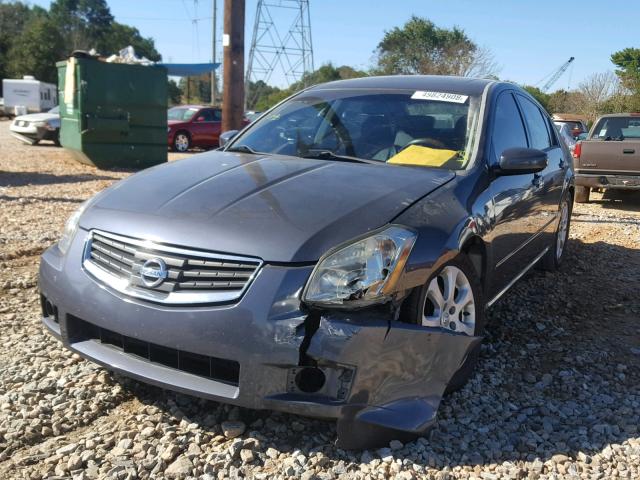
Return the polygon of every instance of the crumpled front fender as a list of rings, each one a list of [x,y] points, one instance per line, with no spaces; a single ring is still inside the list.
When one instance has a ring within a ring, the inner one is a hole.
[[[360,312],[356,314],[332,314],[321,317],[319,327],[311,339],[307,354],[321,365],[332,363],[356,366],[356,372],[347,404],[338,420],[338,445],[342,448],[371,448],[387,444],[390,439],[424,433],[435,420],[438,407],[449,381],[462,364],[469,351],[481,341],[483,337],[472,337],[443,330],[398,322],[389,322],[388,315]]]

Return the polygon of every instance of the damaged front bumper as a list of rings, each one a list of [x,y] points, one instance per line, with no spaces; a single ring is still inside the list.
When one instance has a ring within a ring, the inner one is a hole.
[[[368,448],[386,444],[390,439],[423,433],[433,422],[444,391],[449,381],[479,338],[393,321],[391,313],[370,309],[350,313],[324,312],[307,313],[300,310],[299,293],[311,272],[311,267],[264,266],[243,298],[235,305],[200,307],[167,307],[123,297],[90,278],[75,259],[81,258],[82,245],[75,240],[67,256],[62,256],[55,245],[44,253],[40,268],[40,284],[45,326],[68,348],[110,369],[161,387],[249,408],[278,410],[303,415],[338,419],[338,445],[344,448]]]

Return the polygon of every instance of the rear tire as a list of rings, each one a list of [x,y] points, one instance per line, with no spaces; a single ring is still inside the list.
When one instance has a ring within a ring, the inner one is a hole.
[[[569,235],[572,207],[571,196],[568,194],[564,196],[559,208],[559,216],[558,223],[552,244],[549,250],[540,263],[543,270],[552,271],[556,271],[559,267],[562,261],[563,256],[566,249],[566,245]]]
[[[485,323],[485,304],[480,279],[474,266],[466,255],[461,254],[452,260],[446,263],[428,279],[425,285],[414,290],[403,306],[403,314],[408,322],[431,327],[436,327],[448,330],[461,331],[467,335],[478,336],[483,335]],[[450,380],[445,390],[445,394],[458,390],[464,386],[472,376],[479,359],[480,347],[478,343],[467,355],[462,364]],[[451,278],[451,274],[456,275],[454,291],[451,301],[447,302],[447,294],[450,281],[446,277]],[[471,292],[471,300],[472,308],[465,307],[463,298]],[[438,305],[438,295],[434,288],[439,289],[446,305]],[[455,315],[449,316],[448,309],[454,307]],[[468,324],[457,320],[469,318]],[[471,327],[471,318],[474,323]]]
[[[576,186],[575,189],[575,196],[574,198],[576,203],[587,203],[589,202],[590,192],[590,188],[588,187],[580,186]]]

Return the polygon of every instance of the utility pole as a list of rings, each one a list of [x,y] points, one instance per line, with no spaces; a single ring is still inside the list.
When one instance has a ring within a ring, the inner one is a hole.
[[[217,56],[216,49],[217,43],[217,0],[213,0],[213,15],[212,13],[213,21],[212,46],[212,63],[216,64]],[[216,104],[216,73],[214,68],[211,73],[211,104],[214,105]]]
[[[224,69],[222,119],[222,131],[237,130],[241,129],[242,125],[244,105],[244,37],[245,15],[245,0],[225,0],[224,7],[224,31],[223,35]]]

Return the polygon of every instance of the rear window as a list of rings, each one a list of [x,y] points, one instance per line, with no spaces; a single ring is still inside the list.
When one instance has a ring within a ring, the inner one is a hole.
[[[583,127],[581,123],[580,122],[572,121],[557,121],[557,120],[553,122],[555,123],[559,126],[562,124],[566,124],[572,130],[578,130],[583,131]]]
[[[600,120],[594,129],[594,132],[592,138],[604,140],[615,140],[636,139],[640,139],[640,117],[607,117]]]
[[[191,107],[173,107],[168,110],[168,120],[188,121],[192,118],[199,109]]]

